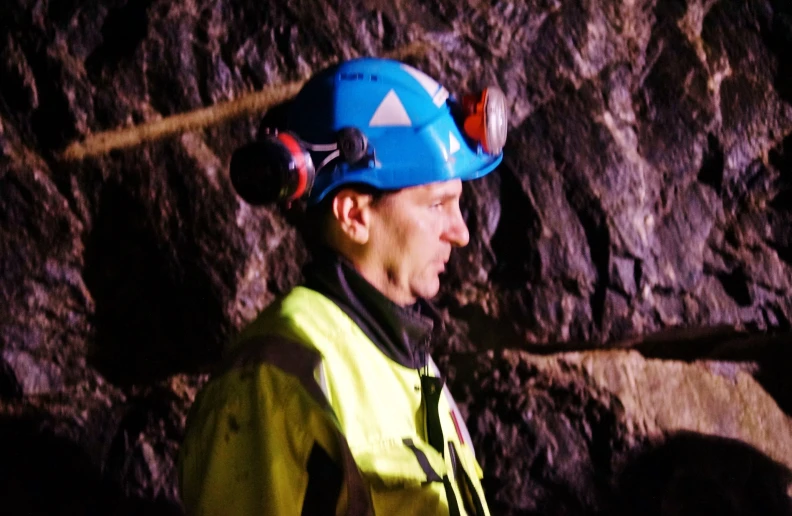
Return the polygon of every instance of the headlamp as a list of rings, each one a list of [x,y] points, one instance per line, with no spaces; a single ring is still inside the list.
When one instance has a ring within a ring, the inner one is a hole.
[[[358,184],[367,185],[377,190],[394,190],[452,179],[470,180],[478,178],[490,172],[502,162],[508,124],[505,95],[498,87],[489,87],[473,95],[450,98],[447,90],[422,72],[402,63],[385,59],[361,58],[340,63],[319,73],[307,83],[289,104],[287,117],[272,126],[262,126],[257,140],[236,150],[231,158],[230,177],[237,194],[248,203],[256,205],[278,202],[289,203],[307,197],[308,205],[314,206],[343,185]],[[269,122],[276,122],[277,116],[268,117]]]
[[[478,94],[465,95],[462,100],[462,105],[465,115],[463,127],[467,136],[480,143],[484,151],[490,155],[499,155],[504,147],[506,139],[508,122],[506,112],[505,94],[497,87],[491,85]]]

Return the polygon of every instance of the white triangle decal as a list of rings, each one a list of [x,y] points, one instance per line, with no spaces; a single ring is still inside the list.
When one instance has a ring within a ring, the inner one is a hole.
[[[449,92],[432,78],[420,71],[408,65],[402,65],[402,68],[412,76],[427,92],[432,98],[434,104],[439,107],[446,101],[449,95]]]
[[[385,97],[373,115],[369,123],[370,127],[381,126],[411,126],[412,123],[403,105],[393,88]]]
[[[461,146],[460,147],[460,142],[456,139],[452,132],[449,132],[449,146],[450,154],[454,154],[456,152],[460,150]]]
[[[433,79],[424,73],[408,65],[402,65],[402,68],[421,84],[421,85],[427,92],[430,96],[434,97],[440,87],[440,85]]]

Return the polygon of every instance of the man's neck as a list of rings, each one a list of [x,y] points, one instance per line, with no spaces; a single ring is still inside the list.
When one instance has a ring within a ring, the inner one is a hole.
[[[321,293],[335,302],[389,358],[405,366],[415,368],[423,366],[422,349],[429,343],[433,328],[439,321],[439,314],[422,300],[413,306],[399,306],[388,298],[357,271],[347,259],[331,250],[325,250],[321,252],[314,252],[314,260],[306,267],[305,274],[306,279],[305,286]]]
[[[338,255],[369,283],[392,302],[402,307],[413,305],[417,302],[417,298],[401,283],[394,273],[383,266],[383,261],[380,257],[360,252],[347,252],[336,250],[331,251]]]

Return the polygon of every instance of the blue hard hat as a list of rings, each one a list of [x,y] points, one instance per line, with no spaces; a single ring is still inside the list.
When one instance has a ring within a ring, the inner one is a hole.
[[[390,190],[454,179],[468,180],[482,177],[494,169],[502,160],[502,152],[492,155],[484,152],[481,145],[467,136],[452,113],[448,91],[424,73],[408,65],[396,61],[376,58],[361,58],[341,63],[321,72],[308,81],[292,103],[286,128],[317,149],[337,141],[339,131],[354,127],[366,138],[368,151],[365,157],[353,163],[333,156],[317,168],[315,180],[308,197],[309,204],[319,203],[328,193],[345,184],[360,183],[382,190]]]

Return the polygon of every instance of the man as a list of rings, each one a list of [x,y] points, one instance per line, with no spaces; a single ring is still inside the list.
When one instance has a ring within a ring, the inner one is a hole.
[[[257,171],[232,160],[232,178],[240,195],[253,202],[264,189],[292,200],[307,194],[315,249],[304,283],[266,309],[236,340],[223,367],[200,393],[190,414],[180,460],[182,498],[188,514],[325,514],[434,515],[489,514],[480,481],[481,473],[462,419],[428,352],[431,330],[439,320],[426,300],[434,296],[453,247],[466,245],[470,237],[459,207],[462,181],[483,176],[500,163],[506,133],[503,94],[494,88],[458,104],[433,80],[412,67],[393,61],[367,58],[346,62],[324,71],[309,81],[293,102],[287,132],[272,133],[246,150],[278,183],[261,185]]]

